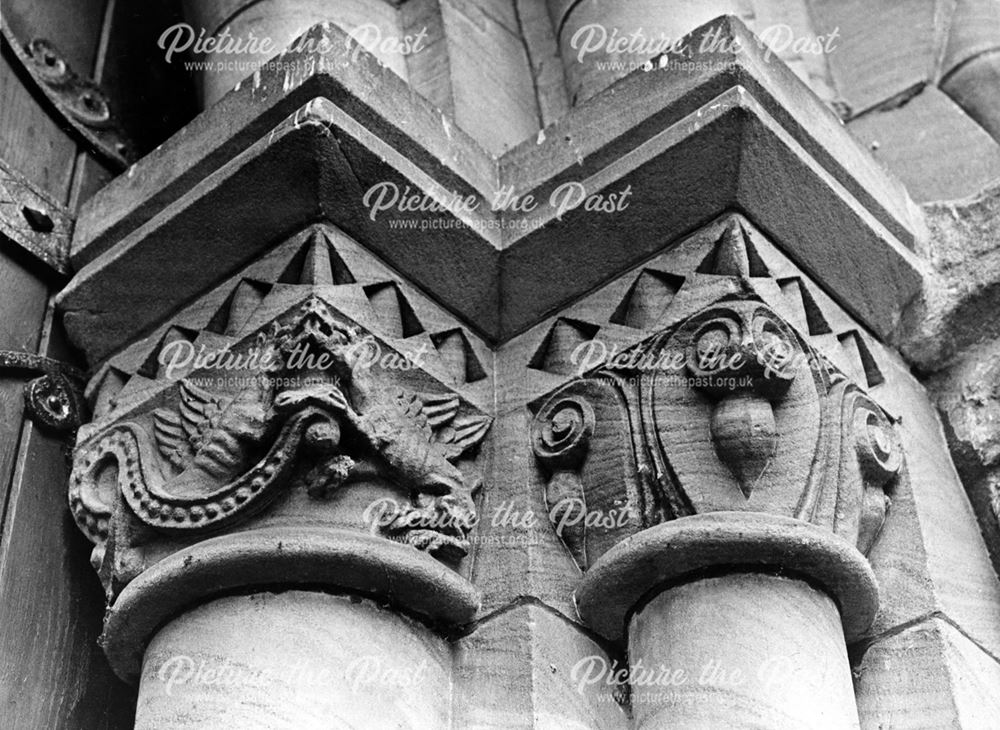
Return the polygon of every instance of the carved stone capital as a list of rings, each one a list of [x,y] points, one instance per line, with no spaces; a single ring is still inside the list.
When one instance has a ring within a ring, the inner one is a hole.
[[[601,529],[565,538],[574,555],[584,554],[576,540],[585,540],[590,555],[581,568],[630,532],[691,514],[721,511],[760,512],[792,517],[820,525],[868,552],[884,520],[892,486],[902,473],[903,457],[890,419],[877,404],[760,300],[745,299],[720,301],[625,353],[625,367],[601,367],[561,387],[540,405],[533,424],[534,453],[549,474],[548,498],[552,505],[572,484],[589,508],[600,510],[625,501],[634,527],[617,533]]]
[[[244,277],[201,332],[171,325],[155,348],[141,342],[115,360],[123,365],[130,357],[145,364],[112,396],[100,382],[90,388],[98,419],[81,430],[74,453],[68,500],[78,525],[95,544],[92,561],[103,582],[110,605],[104,640],[109,656],[122,676],[135,677],[145,642],[161,620],[188,603],[255,586],[310,584],[386,599],[405,612],[442,624],[470,621],[478,607],[478,592],[454,570],[470,549],[469,534],[477,522],[476,495],[482,484],[475,456],[492,420],[447,383],[442,368],[459,356],[449,342],[466,343],[460,330],[446,331],[439,339],[409,332],[417,317],[397,285],[367,286],[333,281],[330,273],[343,266],[326,230],[309,230],[287,246],[296,282],[283,273],[272,287],[253,279],[259,288],[249,299]],[[381,336],[344,312],[358,307],[361,293],[373,327],[387,327],[402,338]],[[410,320],[394,326],[378,313]],[[436,339],[451,361],[430,346]]]
[[[535,403],[531,434],[534,453],[546,481],[546,500],[555,530],[586,576],[576,596],[580,614],[600,631],[620,637],[630,603],[658,584],[728,564],[797,572],[824,585],[840,602],[850,634],[857,637],[874,618],[877,599],[874,578],[864,558],[879,536],[895,486],[905,475],[904,457],[892,418],[856,383],[755,292],[768,273],[747,241],[741,224],[730,221],[703,268],[684,284],[688,303],[701,297],[702,305],[665,326],[578,375]],[[712,524],[701,550],[684,525]],[[604,617],[611,595],[628,595],[613,618]],[[842,575],[830,576],[820,555],[845,569]],[[757,527],[764,530],[759,539],[747,540]],[[673,534],[683,535],[683,550],[674,541]],[[816,553],[803,563],[801,552]],[[587,353],[586,341],[575,352]]]

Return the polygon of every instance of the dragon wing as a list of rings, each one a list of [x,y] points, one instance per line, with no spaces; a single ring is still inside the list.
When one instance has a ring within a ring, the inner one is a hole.
[[[219,399],[190,381],[182,380],[180,384],[180,401],[176,408],[163,408],[153,411],[154,433],[159,452],[170,464],[179,469],[184,469],[199,447],[210,418],[219,410]]]
[[[432,447],[442,456],[449,461],[453,461],[481,441],[492,423],[492,419],[484,415],[459,415],[460,400],[457,394],[423,394],[400,390],[398,394],[398,403],[404,416],[422,433]]]

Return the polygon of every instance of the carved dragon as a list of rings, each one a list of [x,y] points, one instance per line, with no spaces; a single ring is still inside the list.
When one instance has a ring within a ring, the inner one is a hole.
[[[137,422],[119,423],[76,450],[70,489],[70,504],[79,525],[99,547],[106,539],[115,488],[141,523],[158,530],[191,533],[218,529],[263,509],[280,490],[301,480],[312,498],[324,499],[352,480],[379,476],[409,492],[410,498],[388,523],[372,526],[383,534],[440,556],[458,557],[468,552],[468,533],[476,522],[473,495],[479,480],[455,464],[481,441],[491,421],[482,414],[461,413],[461,401],[455,393],[421,394],[402,387],[386,387],[359,356],[362,333],[337,321],[321,298],[309,297],[290,324],[276,324],[258,339],[263,364],[249,387],[232,396],[212,393],[189,380],[180,382],[178,405],[153,411],[151,432]],[[114,467],[109,490],[108,466]]]

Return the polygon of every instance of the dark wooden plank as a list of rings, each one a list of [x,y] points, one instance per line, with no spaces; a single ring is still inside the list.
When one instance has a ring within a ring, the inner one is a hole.
[[[194,85],[179,58],[168,64],[156,41],[166,28],[182,21],[180,4],[163,0],[139,3],[117,0],[109,0],[114,3],[108,15],[107,45],[96,73],[101,86],[116,104],[116,113],[127,135],[135,146],[139,155],[149,152],[187,122],[197,113]]]
[[[96,643],[104,604],[102,593],[88,561],[90,546],[75,527],[66,506],[65,485],[68,476],[64,441],[45,435],[24,418],[23,391],[28,377],[20,373],[0,380],[0,478],[3,521],[0,543],[0,714],[6,727],[30,730],[122,730],[132,727],[133,692],[114,679]],[[6,48],[0,78],[0,155],[59,202],[73,204],[106,179],[107,173],[80,149],[24,72],[12,66],[12,55]],[[84,0],[78,3],[39,3],[26,0],[5,3],[5,19],[23,42],[39,36],[53,41],[79,76],[92,75],[106,0]],[[69,354],[61,344],[41,335],[50,290],[29,260],[16,251],[0,251],[0,293],[5,304],[0,334],[1,348],[35,352],[44,338],[43,351],[64,359]]]
[[[36,353],[47,296],[47,285],[37,276],[23,267],[20,262],[11,257],[11,252],[0,250],[0,298],[4,303],[3,316],[0,320],[0,348]],[[23,374],[0,373],[0,508],[5,504],[19,441],[23,409],[23,392],[25,381]]]
[[[59,114],[34,86],[34,82],[20,66],[8,47],[4,47],[3,58],[4,69],[0,76],[0,129],[4,130],[3,140],[0,144],[0,156],[64,205],[69,202],[76,160],[77,141],[64,130],[69,126],[59,118]],[[26,44],[35,38],[51,42],[69,67],[80,77],[91,77],[95,66],[107,0],[82,0],[72,3],[38,2],[34,0],[12,0],[4,3],[4,22],[21,44]]]
[[[41,2],[37,0],[4,0],[4,21],[23,44],[37,38],[43,38],[54,44],[68,64],[81,76],[89,76],[93,68],[106,0],[75,0],[71,2]]]
[[[65,204],[76,147],[75,142],[69,138],[30,91],[24,80],[26,73],[18,69],[18,62],[5,44],[0,44],[0,128],[4,131],[0,138],[0,157],[59,202]]]
[[[134,692],[114,677],[95,640],[100,632],[104,601],[98,580],[89,565],[90,545],[77,529],[67,508],[65,487],[68,477],[67,444],[60,438],[46,435],[30,422],[25,422],[0,547],[0,716],[8,727],[26,730],[125,730],[132,727]],[[53,357],[66,358],[68,354],[59,337],[48,339],[43,351]]]

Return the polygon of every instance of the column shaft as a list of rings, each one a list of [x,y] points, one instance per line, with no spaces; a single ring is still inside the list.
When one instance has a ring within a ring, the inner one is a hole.
[[[145,653],[137,707],[136,730],[165,730],[253,728],[293,728],[297,730],[343,728],[445,728],[450,724],[450,655],[446,643],[425,627],[370,601],[315,592],[293,590],[277,594],[265,593],[219,598],[189,611],[169,622],[155,635]]]
[[[256,3],[249,0],[201,0],[185,3],[185,16],[198,32],[203,29],[206,37],[216,39],[215,51],[199,57],[216,65],[205,69],[199,76],[202,106],[211,106],[240,81],[254,74],[254,67],[280,53],[309,28],[316,24],[326,22],[334,23],[360,42],[384,64],[403,79],[407,78],[405,58],[399,50],[403,33],[395,6],[381,0],[339,0],[335,4],[319,0],[262,0]],[[268,51],[260,51],[260,44],[269,40]],[[238,53],[226,52],[227,47],[234,50],[242,48]],[[304,76],[304,70],[289,72]],[[254,39],[258,40],[258,46],[251,45]]]
[[[801,580],[751,573],[736,573],[678,585],[661,592],[634,615],[630,622],[629,648],[632,702],[636,730],[680,729],[709,730],[725,727],[766,730],[799,730],[803,728],[856,729],[859,724],[839,612],[830,597]]]

